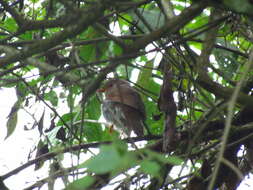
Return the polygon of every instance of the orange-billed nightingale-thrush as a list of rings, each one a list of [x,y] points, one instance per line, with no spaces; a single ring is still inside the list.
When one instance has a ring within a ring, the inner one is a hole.
[[[150,133],[145,123],[146,116],[145,107],[140,95],[127,81],[120,79],[111,79],[106,82],[103,87],[97,91],[105,93],[105,99],[102,104],[102,109],[103,115],[106,120],[114,125],[119,131],[128,136],[130,136],[131,130],[138,136],[143,136],[144,132],[144,127],[146,128],[148,133]]]

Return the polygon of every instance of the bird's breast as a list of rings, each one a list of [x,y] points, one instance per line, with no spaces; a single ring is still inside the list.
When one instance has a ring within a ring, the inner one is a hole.
[[[105,100],[102,105],[102,109],[103,115],[106,120],[110,122],[113,122],[114,120],[113,114],[114,116],[116,111],[115,108],[115,102],[113,102]]]

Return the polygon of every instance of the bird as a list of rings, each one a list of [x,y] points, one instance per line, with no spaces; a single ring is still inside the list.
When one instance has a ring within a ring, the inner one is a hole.
[[[125,80],[117,78],[113,78],[108,80],[103,86],[103,87],[98,90],[100,92],[104,92],[105,98],[102,104],[102,112],[104,117],[106,121],[111,123],[114,126],[124,135],[129,137],[132,131],[138,136],[144,136],[144,128],[146,128],[145,122],[146,118],[145,106],[138,91],[134,88]]]

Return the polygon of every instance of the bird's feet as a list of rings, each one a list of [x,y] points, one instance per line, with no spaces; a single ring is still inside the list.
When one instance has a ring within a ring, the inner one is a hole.
[[[112,123],[109,127],[109,132],[110,134],[114,132],[114,127]]]

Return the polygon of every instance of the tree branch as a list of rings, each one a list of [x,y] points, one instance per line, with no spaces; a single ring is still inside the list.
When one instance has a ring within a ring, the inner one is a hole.
[[[8,55],[2,58],[0,58],[0,66],[3,67],[8,65],[17,61],[20,61],[35,54],[37,54],[47,50],[59,44],[65,40],[69,38],[71,38],[77,35],[83,31],[87,29],[88,26],[92,24],[103,15],[103,13],[106,8],[107,7],[115,1],[108,2],[105,0],[104,1],[97,3],[92,3],[88,8],[84,9],[82,13],[79,18],[74,22],[76,23],[72,25],[67,27],[62,31],[56,33],[47,39],[37,40],[39,41],[31,45],[29,45],[18,53],[14,55]]]
[[[132,44],[128,47],[129,51],[138,51],[146,46],[150,43],[161,38],[162,37],[167,36],[167,37],[174,33],[178,31],[190,21],[202,12],[204,8],[206,8],[208,4],[207,1],[203,0],[193,4],[189,7],[182,11],[181,14],[175,17],[170,20],[162,27],[146,35],[142,38],[137,40]]]

